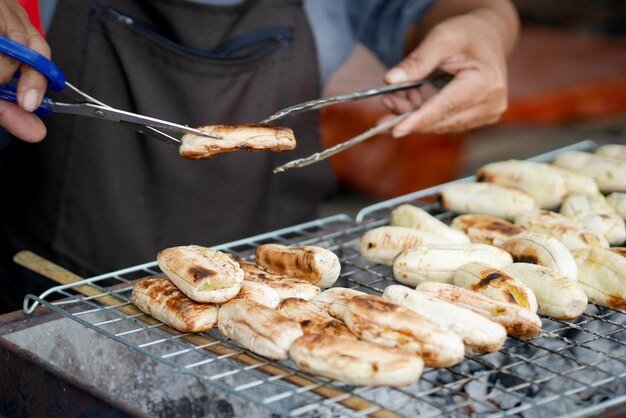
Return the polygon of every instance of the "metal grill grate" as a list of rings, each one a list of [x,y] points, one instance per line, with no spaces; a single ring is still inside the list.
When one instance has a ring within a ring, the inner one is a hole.
[[[204,334],[186,334],[175,331],[138,311],[129,301],[133,281],[143,277],[162,274],[153,262],[51,289],[38,297],[30,295],[24,301],[25,311],[30,312],[41,304],[181,372],[267,408],[274,413],[295,416],[317,415],[325,409],[334,414],[356,416],[467,416],[556,416],[591,413],[614,403],[626,402],[626,316],[624,312],[590,305],[583,316],[573,321],[560,321],[542,317],[543,331],[540,336],[526,341],[510,338],[499,352],[478,356],[468,355],[463,363],[448,369],[426,369],[419,382],[404,388],[377,388],[347,385],[302,373],[290,361],[274,362],[249,352],[223,337],[216,329]],[[334,251],[342,260],[342,273],[336,285],[358,289],[373,294],[380,294],[386,286],[394,283],[391,267],[370,263],[360,257],[358,247],[361,235],[367,230],[387,223],[390,210],[400,203],[413,201],[445,221],[453,215],[441,209],[432,197],[441,186],[369,207],[360,212],[356,223],[343,214],[215,247],[251,260],[256,246],[270,242],[321,245]],[[595,143],[588,141],[573,146],[578,149],[591,148]],[[547,161],[561,149],[537,158]],[[65,298],[52,303],[46,299]]]

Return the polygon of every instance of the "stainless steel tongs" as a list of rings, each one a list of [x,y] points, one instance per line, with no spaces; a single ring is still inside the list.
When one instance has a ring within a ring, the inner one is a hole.
[[[313,100],[288,107],[277,112],[260,123],[267,124],[284,117],[345,102],[358,100],[389,93],[419,87],[427,83],[431,83],[441,90],[453,77],[448,74],[438,74],[425,79],[399,84],[382,86],[330,97]],[[323,160],[370,138],[386,131],[407,118],[413,111],[401,114],[354,137],[323,151],[315,153],[307,157],[294,160],[275,168],[274,173],[283,172],[288,169],[304,167]]]

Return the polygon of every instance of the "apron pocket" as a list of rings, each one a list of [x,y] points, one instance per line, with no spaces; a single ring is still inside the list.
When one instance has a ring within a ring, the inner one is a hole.
[[[286,47],[293,39],[294,27],[286,26],[264,27],[236,35],[226,40],[212,50],[207,50],[189,47],[178,42],[165,35],[157,28],[149,22],[134,17],[115,9],[98,6],[94,6],[93,16],[113,20],[118,23],[126,26],[138,34],[149,39],[154,43],[176,52],[187,56],[209,60],[243,64],[259,60],[281,47]]]

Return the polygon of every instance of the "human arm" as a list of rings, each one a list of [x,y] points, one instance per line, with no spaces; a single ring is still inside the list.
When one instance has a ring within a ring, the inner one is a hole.
[[[0,54],[0,83],[5,83],[11,80],[16,71],[20,70],[21,76],[17,86],[18,105],[0,99],[0,125],[6,129],[15,136],[29,142],[38,142],[46,136],[46,128],[40,119],[32,113],[40,104],[47,87],[47,80],[35,69],[3,54]],[[26,13],[22,7],[13,0],[2,0],[0,4],[0,35],[4,36],[27,46],[50,59],[50,47],[36,29],[32,26]]]
[[[506,56],[513,48],[519,34],[519,21],[515,9],[508,0],[440,0],[431,9],[420,23],[416,34],[419,44],[406,58],[386,74],[385,81],[389,83],[397,83],[425,78],[436,69],[454,75],[454,79],[438,93],[426,100],[418,90],[412,90],[404,94],[387,95],[383,103],[394,113],[403,113],[419,107],[414,113],[393,129],[392,134],[398,138],[412,132],[438,133],[463,131],[496,122],[507,108],[507,93]]]

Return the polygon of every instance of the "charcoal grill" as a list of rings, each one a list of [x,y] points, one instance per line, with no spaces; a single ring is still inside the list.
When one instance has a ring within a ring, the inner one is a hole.
[[[300,372],[291,361],[271,361],[246,350],[221,335],[217,329],[201,334],[180,333],[138,311],[129,301],[134,280],[147,276],[162,275],[155,261],[50,289],[39,296],[28,295],[24,301],[24,311],[29,313],[41,305],[139,353],[166,365],[177,373],[188,375],[229,394],[259,406],[265,411],[283,416],[318,416],[322,415],[391,417],[396,416],[458,416],[499,417],[514,416],[537,417],[579,416],[623,409],[626,404],[626,312],[589,305],[583,316],[573,321],[562,321],[542,316],[543,331],[540,336],[524,341],[509,337],[501,351],[486,355],[467,355],[463,363],[447,369],[427,369],[418,383],[402,388],[352,386]],[[394,283],[391,267],[368,262],[359,256],[358,241],[366,230],[388,223],[390,211],[399,204],[409,202],[420,206],[444,221],[449,221],[454,215],[441,208],[435,197],[445,184],[364,208],[354,220],[346,215],[338,215],[214,247],[249,260],[253,258],[255,248],[264,243],[276,242],[286,245],[321,245],[333,251],[342,259],[342,273],[336,285],[353,288],[372,294],[381,294],[385,287]],[[568,149],[587,150],[597,146],[595,142],[585,141],[531,159],[543,162]],[[472,176],[457,182],[473,181]]]

